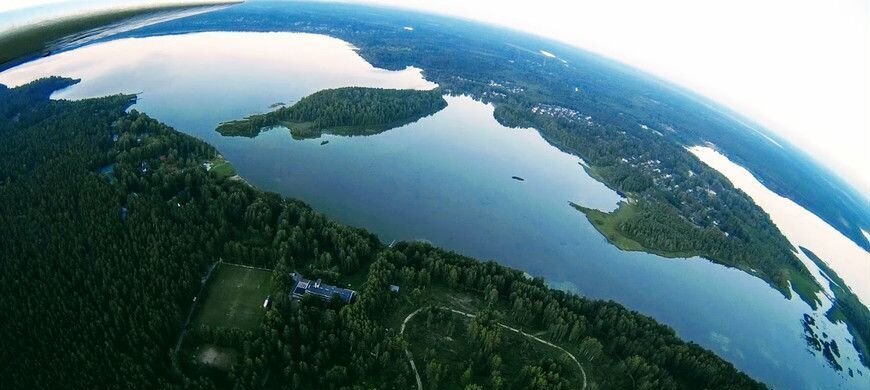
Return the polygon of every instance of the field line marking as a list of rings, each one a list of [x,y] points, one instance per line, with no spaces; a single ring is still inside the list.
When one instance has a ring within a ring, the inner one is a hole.
[[[266,271],[271,272],[274,270],[260,267],[250,266],[241,264],[225,262],[222,261],[223,264],[234,266],[251,269]]]

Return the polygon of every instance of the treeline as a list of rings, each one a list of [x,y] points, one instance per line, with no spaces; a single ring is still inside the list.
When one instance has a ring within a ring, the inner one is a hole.
[[[394,248],[401,254],[388,257],[395,268],[392,279],[407,288],[418,289],[407,299],[414,300],[415,293],[421,302],[426,302],[427,290],[441,286],[470,295],[487,304],[488,309],[510,325],[541,337],[561,346],[577,356],[593,383],[600,388],[654,388],[658,389],[695,388],[752,388],[761,386],[710,352],[694,344],[681,341],[672,330],[613,302],[591,300],[548,288],[541,279],[531,279],[526,275],[491,262],[483,263],[419,243],[401,243]],[[487,345],[485,333],[492,332],[492,319],[484,315],[477,323],[484,328],[477,336],[488,362],[493,360],[486,351],[497,349]],[[532,364],[523,370],[538,371]],[[479,383],[484,387],[493,388],[492,383]]]
[[[100,388],[181,388],[190,384],[176,375],[170,356],[200,279],[216,259],[272,267],[277,257],[315,259],[312,266],[324,263],[323,272],[347,272],[369,262],[379,244],[373,235],[336,224],[301,203],[258,191],[238,181],[226,180],[206,171],[202,164],[215,156],[215,149],[135,112],[125,113],[134,96],[118,96],[73,102],[47,100],[50,89],[71,84],[72,80],[50,79],[2,92],[0,127],[0,249],[0,312],[5,313],[0,324],[0,384],[9,389]],[[113,180],[98,173],[100,168],[113,163]]]
[[[505,321],[499,312],[488,309],[479,312],[473,320],[442,307],[429,306],[424,308],[413,317],[406,327],[407,338],[426,387],[441,389],[457,388],[536,389],[544,390],[573,389],[583,388],[583,372],[565,353],[526,338],[501,326],[499,321]]]
[[[426,303],[437,287],[479,296],[510,323],[546,332],[546,337],[585,357],[591,381],[601,388],[751,388],[759,385],[710,352],[683,342],[668,328],[611,302],[593,301],[547,289],[541,280],[527,280],[521,273],[490,263],[481,263],[420,244],[402,244],[390,250],[369,233],[334,223],[301,203],[254,189],[241,182],[207,172],[202,164],[216,156],[213,148],[134,111],[124,112],[134,98],[124,95],[80,101],[49,101],[47,91],[74,81],[50,79],[2,92],[0,159],[0,308],[0,384],[9,389],[100,388],[246,389],[267,388],[409,388],[415,383],[403,351],[409,341],[402,338],[392,318],[401,311]],[[184,319],[205,272],[217,259],[273,268],[278,291],[288,292],[287,273],[294,269],[332,281],[349,274],[367,273],[357,301],[347,306],[307,298],[297,305],[278,298],[257,332],[222,329],[192,329],[184,345],[208,342],[236,349],[242,356],[228,373],[215,371],[174,350]],[[531,381],[552,369],[532,364],[526,374]],[[403,295],[390,293],[389,284],[401,284]],[[100,173],[108,164],[114,168],[112,178]]]
[[[594,301],[550,289],[539,279],[531,279],[522,273],[493,263],[483,263],[419,243],[399,243],[393,248],[383,248],[371,265],[357,301],[347,306],[336,300],[328,304],[311,296],[297,303],[281,300],[267,313],[259,331],[247,334],[225,329],[201,329],[185,342],[191,346],[205,342],[238,348],[244,354],[228,374],[215,374],[194,361],[183,362],[183,372],[215,379],[216,383],[232,384],[235,389],[328,387],[333,388],[410,388],[415,384],[403,349],[421,340],[411,337],[403,338],[398,334],[401,318],[414,310],[445,303],[440,297],[446,292],[459,300],[485,302],[485,310],[464,331],[472,353],[457,360],[444,360],[432,353],[414,356],[427,388],[503,389],[552,388],[569,388],[567,365],[547,358],[525,362],[517,371],[505,371],[503,355],[523,353],[503,349],[505,332],[495,321],[505,322],[562,346],[579,358],[592,388],[611,389],[633,388],[676,389],[716,388],[729,389],[764,387],[712,353],[694,344],[681,341],[671,329],[612,302]],[[442,310],[424,309],[418,316],[438,317],[432,326],[450,326]],[[284,275],[291,263],[279,260],[274,275]],[[404,292],[399,295],[390,291],[390,284],[399,284]]]
[[[504,125],[534,127],[552,144],[589,162],[604,184],[623,193],[645,199],[646,212],[627,222],[620,233],[638,242],[645,242],[653,252],[666,252],[673,248],[689,248],[714,261],[754,273],[785,295],[790,297],[789,281],[803,300],[815,307],[820,286],[796,256],[793,248],[762,209],[720,174],[701,162],[683,147],[686,141],[701,142],[705,133],[747,135],[734,130],[735,123],[709,111],[693,110],[698,104],[654,81],[600,58],[565,47],[557,53],[564,62],[542,56],[536,48],[556,45],[515,33],[429,16],[416,16],[414,35],[394,27],[396,15],[386,11],[371,11],[365,21],[355,17],[354,7],[307,5],[290,6],[280,18],[264,16],[241,8],[213,17],[238,17],[240,13],[255,20],[257,28],[323,33],[343,39],[360,48],[359,54],[376,67],[388,69],[419,68],[446,93],[468,95],[496,105],[495,118]],[[591,123],[535,114],[530,109],[541,104],[563,107],[590,117]],[[647,169],[635,165],[650,160],[661,163]],[[719,134],[716,139],[730,138]]]
[[[269,113],[251,116],[241,120],[226,122],[219,125],[216,131],[226,136],[241,136],[254,137],[264,128],[280,125],[288,127],[295,138],[317,138],[324,132],[340,135],[369,135],[378,133],[416,121],[439,111],[448,105],[438,89],[428,91],[354,87],[321,90],[303,98],[291,106],[281,108]]]
[[[815,295],[821,288],[794,253],[794,249],[769,218],[746,194],[732,186],[725,177],[705,165],[678,145],[653,133],[636,128],[623,131],[613,127],[536,114],[531,111],[533,104],[518,98],[511,98],[497,106],[495,116],[504,125],[534,127],[551,142],[584,158],[593,168],[593,173],[608,186],[637,200],[634,207],[640,211],[619,222],[617,233],[636,241],[652,252],[669,252],[697,254],[722,264],[738,268],[760,277],[789,298],[792,288],[811,306],[816,307],[818,300]]]

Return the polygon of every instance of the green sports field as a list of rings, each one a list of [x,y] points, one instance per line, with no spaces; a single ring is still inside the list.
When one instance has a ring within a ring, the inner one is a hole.
[[[271,291],[271,272],[265,270],[248,268],[231,264],[221,263],[210,278],[196,314],[193,320],[193,326],[206,325],[212,327],[240,328],[246,330],[255,330],[263,318],[265,311],[262,304]]]

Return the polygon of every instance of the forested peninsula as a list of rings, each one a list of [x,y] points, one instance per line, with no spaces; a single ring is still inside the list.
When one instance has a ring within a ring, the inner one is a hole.
[[[595,215],[593,222],[600,230],[605,224],[613,228],[602,232],[614,243],[633,241],[639,245],[634,249],[675,256],[699,255],[719,263],[738,268],[762,279],[789,298],[793,290],[812,307],[818,306],[817,293],[822,289],[795,254],[795,250],[762,209],[723,176],[694,157],[672,135],[677,128],[686,131],[708,125],[708,118],[684,115],[676,107],[620,100],[627,96],[650,92],[635,90],[634,84],[610,79],[613,69],[572,57],[580,66],[543,57],[535,51],[504,44],[504,37],[481,34],[473,44],[456,35],[431,30],[415,35],[413,40],[377,27],[374,22],[353,31],[331,27],[336,21],[314,20],[294,30],[322,29],[359,47],[361,55],[376,66],[388,69],[402,69],[407,66],[419,67],[447,93],[468,95],[495,105],[495,118],[505,126],[535,128],[552,144],[585,160],[590,174],[632,201],[611,215]],[[672,103],[663,96],[657,96],[661,102]],[[450,62],[437,61],[440,58],[452,58]],[[518,37],[510,37],[518,42],[524,42]]]
[[[279,30],[326,34],[351,42],[363,58],[378,68],[397,70],[412,66],[422,69],[428,80],[437,83],[443,94],[464,95],[495,105],[495,118],[504,126],[536,128],[552,145],[583,158],[591,175],[633,201],[611,215],[596,215],[593,222],[600,230],[606,224],[613,229],[604,232],[612,242],[635,242],[634,249],[675,256],[699,255],[724,265],[735,267],[760,278],[789,298],[794,291],[807,303],[816,308],[821,287],[797,257],[793,247],[759,206],[721,175],[685,150],[687,139],[697,143],[703,129],[712,125],[724,133],[732,131],[724,120],[688,111],[685,97],[663,94],[635,75],[605,61],[575,55],[576,49],[563,48],[561,58],[544,57],[535,48],[542,43],[526,36],[487,29],[476,30],[473,37],[462,33],[459,27],[439,28],[421,21],[427,28],[415,29],[413,36],[393,25],[390,15],[373,13],[370,19],[355,18],[352,7],[331,7],[326,14],[306,13],[301,18],[289,11],[284,19],[258,19],[259,26]]]
[[[693,156],[686,148],[712,141],[776,190],[794,189],[804,197],[794,198],[846,234],[849,222],[839,217],[847,204],[814,190],[827,178],[800,173],[765,139],[708,100],[649,75],[573,47],[511,31],[478,25],[470,27],[446,18],[366,8],[366,18],[359,18],[360,8],[348,5],[295,4],[268,16],[240,9],[206,19],[185,21],[186,30],[210,31],[221,25],[233,25],[242,16],[258,29],[325,34],[350,42],[364,59],[379,69],[400,70],[410,66],[418,68],[446,94],[465,95],[495,105],[495,118],[505,126],[534,127],[554,146],[582,158],[589,173],[627,198],[622,207],[611,213],[587,213],[586,217],[613,243],[623,249],[645,251],[673,257],[696,255],[736,268],[763,280],[789,298],[795,293],[812,307],[817,307],[821,286],[798,258],[793,247],[762,209],[720,174]],[[863,320],[852,311],[842,313],[855,325]],[[409,32],[396,22],[398,17],[415,28]],[[160,29],[145,29],[141,36],[158,33]],[[867,339],[861,333],[852,331],[855,337]],[[861,361],[870,368],[866,353]],[[541,49],[555,56],[542,55]]]
[[[301,99],[290,107],[283,107],[269,113],[249,116],[245,119],[221,123],[216,130],[224,136],[236,136],[255,137],[262,129],[280,125],[288,128],[295,139],[318,138],[323,133],[348,136],[357,135],[372,135],[411,123],[437,112],[446,107],[447,103],[439,89],[426,91],[405,89],[406,90],[357,87],[348,87],[322,90]]]
[[[268,389],[320,387],[342,389],[415,388],[416,376],[409,363],[410,353],[427,388],[522,388],[529,389],[588,388],[652,388],[675,389],[764,387],[709,351],[679,339],[673,330],[614,302],[592,300],[548,288],[543,281],[492,262],[483,263],[421,243],[382,244],[373,234],[333,222],[301,202],[258,190],[209,166],[220,157],[214,148],[128,108],[136,96],[120,95],[79,101],[49,100],[50,93],[77,81],[50,77],[11,90],[0,86],[0,292],[0,310],[8,320],[0,322],[0,383],[11,388],[43,389],[64,388]],[[254,323],[212,322],[201,313],[217,301],[207,292],[215,277],[224,277],[228,269],[263,275],[266,304],[257,298],[247,315]],[[292,271],[358,292],[352,303],[310,297],[289,301]],[[440,347],[449,337],[464,340],[471,352],[458,357]],[[564,349],[564,353],[510,329],[518,329]],[[421,331],[441,339],[418,338]],[[471,318],[443,308],[475,315]]]

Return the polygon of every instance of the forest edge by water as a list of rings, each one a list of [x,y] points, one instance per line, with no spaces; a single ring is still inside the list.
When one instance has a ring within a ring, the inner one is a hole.
[[[339,88],[322,90],[304,97],[290,107],[283,107],[268,113],[250,116],[246,118],[222,123],[215,130],[225,136],[237,136],[254,137],[266,128],[280,125],[288,128],[294,139],[318,138],[324,132],[337,135],[349,136],[356,135],[372,135],[415,122],[420,119],[434,114],[446,107],[447,103],[439,89],[427,91],[356,87]]]
[[[704,257],[721,264],[739,269],[764,280],[788,297],[792,289],[815,310],[819,304],[817,294],[822,288],[794,254],[793,249],[763,212],[719,174],[689,155],[683,162],[691,174],[676,181],[673,174],[662,174],[663,164],[658,159],[652,170],[648,160],[641,164],[633,164],[624,158],[614,162],[609,158],[608,166],[583,165],[590,175],[627,198],[615,211],[609,213],[570,203],[572,207],[584,213],[595,228],[612,244],[623,250],[646,252],[673,258]],[[221,124],[216,130],[224,135],[256,136],[261,129],[280,124],[290,128],[294,138],[318,137],[325,128],[338,135],[369,135],[393,128],[382,124],[397,121],[408,123],[442,109],[441,87],[431,91],[397,90],[352,87],[320,91],[301,99],[298,103],[275,111]],[[757,210],[758,216],[769,223],[766,239],[744,234],[743,238],[732,236],[727,230],[750,227],[741,221],[729,228],[715,220],[703,230],[698,224],[710,223],[695,216],[685,217],[666,192],[662,192],[656,178],[644,177],[651,173],[671,180],[672,184],[665,188],[668,193],[688,183],[693,186],[680,197],[683,209],[689,201],[716,204],[720,211],[728,208],[718,200],[724,197],[726,204],[736,200]],[[592,123],[585,123],[570,115],[540,115],[545,112],[540,104],[527,111],[511,111],[517,118],[505,117],[504,106],[496,105],[496,118],[520,122],[512,125],[552,129],[541,134],[546,137],[554,131],[565,132],[565,127],[602,128]],[[867,327],[861,325],[860,318],[866,318],[867,308],[854,300],[859,305],[848,305],[846,310],[838,311],[847,322],[863,364],[867,364]],[[788,245],[780,251],[771,251],[770,240],[777,237]],[[383,107],[401,107],[392,115],[377,114]],[[767,256],[785,257],[787,262],[768,262]],[[581,141],[571,136],[560,142],[576,142]],[[695,190],[704,196],[694,196]],[[592,149],[589,154],[600,153]],[[601,160],[592,158],[593,163]]]
[[[681,342],[671,329],[612,302],[590,300],[544,287],[543,281],[493,263],[482,263],[423,244],[405,242],[389,248],[365,231],[336,224],[297,201],[284,199],[206,170],[203,165],[219,157],[213,148],[134,111],[124,111],[136,98],[125,95],[71,102],[47,100],[51,92],[76,81],[51,77],[14,89],[0,88],[2,166],[6,169],[0,189],[0,205],[3,231],[2,277],[3,311],[18,320],[3,323],[2,381],[15,387],[66,386],[91,388],[110,383],[150,387],[206,388],[239,383],[240,388],[269,387],[279,378],[303,386],[319,383],[407,387],[413,380],[402,350],[409,341],[398,336],[393,319],[414,308],[451,302],[452,297],[474,302],[486,318],[496,318],[533,331],[589,359],[583,362],[590,379],[605,389],[643,383],[656,387],[760,387],[730,364],[694,344]],[[207,368],[181,354],[170,354],[201,278],[216,260],[271,269],[274,304],[254,331],[222,327],[192,328],[181,350],[206,342],[234,349],[244,357],[229,372]],[[360,294],[356,302],[346,305],[308,299],[295,306],[284,300],[290,287],[287,275],[294,269],[335,284],[353,284]],[[470,385],[484,377],[474,373],[498,372],[501,331],[486,319],[475,325],[481,354],[468,359]],[[519,373],[505,371],[499,378],[512,383],[562,383],[560,369],[542,356]],[[112,163],[114,180],[107,180],[98,168]],[[440,370],[436,354],[430,361],[433,375]],[[402,286],[402,293],[391,293],[390,284]],[[64,303],[72,296],[76,307]],[[91,286],[83,296],[81,286]]]

